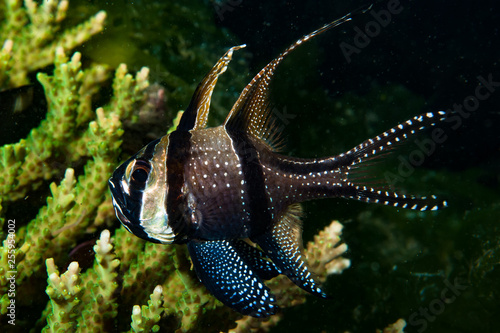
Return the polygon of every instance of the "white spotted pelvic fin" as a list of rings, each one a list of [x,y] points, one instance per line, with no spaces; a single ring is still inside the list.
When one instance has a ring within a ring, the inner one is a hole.
[[[385,153],[390,152],[392,148],[404,142],[409,136],[427,128],[433,127],[440,122],[446,119],[448,113],[444,111],[430,112],[416,116],[411,119],[406,121],[371,139],[367,140],[346,152],[337,156],[337,160],[346,166],[348,184],[353,190],[348,197],[366,202],[384,204],[403,208],[423,211],[430,210],[437,210],[447,206],[447,201],[439,200],[434,196],[426,197],[417,197],[409,195],[400,194],[382,187],[371,187],[367,184],[363,184],[363,168],[371,164],[376,163],[376,159]]]

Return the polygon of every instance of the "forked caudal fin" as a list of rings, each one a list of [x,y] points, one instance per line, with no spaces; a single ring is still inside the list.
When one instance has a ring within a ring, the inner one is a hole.
[[[411,119],[406,121],[371,139],[367,140],[350,150],[336,157],[337,161],[346,167],[347,180],[346,193],[346,197],[364,201],[423,211],[430,210],[437,210],[447,206],[447,202],[438,200],[435,196],[428,197],[418,197],[407,195],[399,194],[383,187],[371,187],[363,183],[363,168],[373,163],[382,154],[389,152],[394,147],[398,145],[408,138],[408,136],[425,129],[431,127],[447,118],[447,112],[440,111],[438,112],[430,112],[416,116]]]

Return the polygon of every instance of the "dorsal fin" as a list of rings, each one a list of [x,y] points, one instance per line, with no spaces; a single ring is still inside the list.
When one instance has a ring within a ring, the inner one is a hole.
[[[177,128],[180,131],[188,131],[194,129],[205,128],[210,107],[211,97],[219,76],[226,71],[228,65],[232,58],[233,52],[245,47],[247,45],[238,45],[230,48],[218,61],[211,70],[198,85],[188,106],[184,112]]]
[[[268,107],[268,87],[277,67],[285,57],[300,45],[318,35],[344,23],[351,20],[354,14],[367,11],[369,9],[364,9],[346,15],[332,22],[327,24],[315,31],[302,37],[290,46],[260,71],[243,90],[227,117],[224,124],[227,130],[239,131],[243,131],[262,139],[273,145],[269,140],[272,140],[278,136],[273,132],[274,128],[270,115],[272,110]]]

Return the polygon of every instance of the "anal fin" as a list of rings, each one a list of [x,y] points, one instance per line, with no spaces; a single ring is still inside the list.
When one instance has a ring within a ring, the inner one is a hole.
[[[232,245],[235,249],[242,258],[261,279],[268,280],[279,275],[281,273],[277,266],[266,256],[264,252],[256,248],[242,240],[235,240]]]
[[[322,289],[320,283],[315,280],[315,276],[309,269],[302,254],[301,237],[301,227],[299,218],[295,213],[295,206],[291,206],[291,208],[273,228],[272,230],[252,239],[263,249],[266,254],[280,270],[282,274],[284,274],[294,283],[301,288],[310,293],[322,298],[328,298]]]

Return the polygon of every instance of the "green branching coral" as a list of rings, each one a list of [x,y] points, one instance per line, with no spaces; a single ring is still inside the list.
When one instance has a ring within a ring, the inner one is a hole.
[[[18,272],[16,283],[20,286],[33,275],[38,274],[44,265],[45,258],[52,256],[61,257],[60,249],[75,246],[79,234],[92,225],[107,191],[107,175],[113,170],[119,149],[122,132],[120,119],[129,116],[134,105],[144,99],[143,91],[148,85],[146,69],[137,74],[135,79],[128,73],[125,66],[119,67],[116,73],[113,86],[115,93],[107,107],[92,111],[91,100],[98,88],[110,75],[103,66],[94,66],[86,70],[81,69],[80,54],[76,53],[69,61],[61,49],[56,50],[54,75],[39,74],[38,78],[45,90],[48,102],[47,118],[37,128],[33,129],[28,137],[15,144],[7,145],[0,148],[0,170],[5,173],[0,181],[0,196],[4,202],[15,201],[54,177],[60,172],[55,163],[66,165],[88,159],[77,182],[73,169],[67,169],[63,180],[58,186],[54,183],[50,184],[51,195],[47,200],[47,205],[42,208],[32,222],[18,229],[16,234],[18,251],[16,261]],[[1,313],[5,313],[7,301],[5,292],[6,284],[2,279],[0,286],[2,293]],[[5,261],[5,255],[2,251],[2,261]]]
[[[118,304],[117,305],[118,287],[119,287],[118,276],[120,262],[112,251],[113,247],[110,242],[110,231],[104,230],[101,234],[101,236],[94,247],[95,259],[93,269],[87,270],[83,279],[86,290],[91,290],[91,293],[87,292],[82,299],[85,308],[82,311],[82,315],[77,324],[78,327],[84,330],[90,331],[97,327],[101,327],[106,331],[112,330],[114,318],[116,317]]]
[[[44,74],[39,74],[38,78],[44,87],[49,103],[47,117],[38,128],[33,129],[27,138],[15,144],[3,146],[0,151],[1,160],[0,169],[6,171],[0,179],[0,194],[10,193],[4,199],[11,201],[24,197],[25,193],[38,187],[41,181],[49,179],[59,172],[49,161],[59,158],[63,158],[69,161],[80,158],[78,147],[86,144],[88,137],[81,137],[85,142],[77,140],[78,134],[75,130],[84,121],[89,121],[91,110],[91,96],[96,93],[98,87],[108,76],[104,67],[97,66],[85,71],[81,71],[80,54],[76,53],[70,62],[66,63],[66,57],[63,50],[58,48],[55,62],[56,68],[54,76],[50,77]],[[72,142],[75,149],[68,148],[68,142]]]
[[[137,333],[142,332],[157,332],[161,328],[156,324],[160,321],[162,313],[164,312],[163,303],[163,289],[159,284],[154,290],[150,297],[147,307],[145,304],[141,308],[138,304],[134,306],[132,312],[132,324],[131,322],[132,331]]]
[[[43,1],[40,5],[33,0],[6,0],[2,0],[0,4],[0,42],[3,46],[0,50],[0,90],[11,87],[21,86],[29,83],[27,76],[29,73],[54,63],[55,50],[59,48],[68,51],[81,44],[96,34],[102,31],[106,13],[101,11],[87,21],[71,29],[61,31],[61,25],[67,14],[69,0],[53,0]]]
[[[280,319],[279,315],[265,321],[240,315],[224,306],[208,293],[192,272],[185,247],[169,247],[149,243],[138,253],[136,246],[129,249],[129,260],[136,263],[130,266],[122,266],[115,253],[124,253],[119,250],[121,243],[130,244],[130,235],[121,228],[116,231],[114,240],[110,240],[110,232],[105,229],[94,247],[96,256],[93,268],[81,273],[77,262],[72,262],[64,274],[59,275],[52,258],[47,260],[48,286],[46,292],[50,299],[45,312],[47,324],[44,329],[45,332],[80,329],[87,331],[112,331],[116,324],[120,329],[132,332],[168,331],[187,332],[227,331],[233,328],[235,332],[245,332],[258,327],[264,329],[273,325]],[[337,246],[342,226],[335,220],[330,226],[316,236],[313,242],[309,243],[305,254],[324,282],[328,274],[339,273],[349,265],[349,261],[340,257],[347,249],[345,244]],[[270,282],[273,291],[280,294],[279,304],[284,308],[305,302],[305,292],[293,285],[287,278],[282,276]],[[135,303],[139,300],[144,300],[147,305],[140,306]],[[137,258],[131,259],[131,252],[135,252]],[[210,323],[211,329],[207,329],[204,323]],[[137,240],[137,244],[145,245],[142,240]],[[118,315],[120,311],[128,314]],[[154,287],[155,282],[161,284]],[[128,316],[132,321],[125,320]],[[122,274],[124,278],[118,279]]]
[[[52,328],[43,331],[47,332],[51,331],[60,332],[75,329],[73,322],[78,318],[78,313],[74,311],[77,305],[81,302],[80,298],[83,292],[81,285],[81,279],[79,275],[80,269],[78,262],[71,263],[66,272],[60,275],[56,267],[52,258],[46,260],[48,280],[47,294],[50,298],[49,306],[50,310],[47,319],[48,327]]]
[[[86,102],[88,95],[94,91],[93,86],[86,83],[90,76],[95,79],[94,84],[98,84],[104,75],[104,69],[81,70],[80,56],[77,52],[69,62],[59,48],[54,76],[39,75],[39,79],[48,93],[49,108],[46,120],[37,128],[33,129],[28,138],[18,143],[0,148],[3,159],[0,165],[0,170],[14,170],[18,173],[11,178],[4,178],[0,180],[3,201],[12,201],[21,197],[55,175],[58,169],[53,166],[54,158],[60,157],[66,159],[66,164],[88,157],[89,161],[85,164],[83,173],[76,182],[73,169],[67,169],[63,180],[58,187],[53,183],[50,187],[52,194],[47,200],[47,204],[30,224],[19,229],[17,234],[19,246],[30,245],[22,260],[17,260],[19,274],[17,282],[21,283],[42,268],[45,258],[56,255],[60,247],[75,246],[76,237],[93,224],[95,216],[107,191],[107,175],[112,172],[119,149],[120,139],[122,132],[120,118],[128,115],[134,104],[143,98],[142,90],[147,86],[147,70],[138,73],[136,79],[126,73],[126,69],[123,65],[116,72],[114,84],[115,96],[106,108],[98,108],[92,121],[89,115],[90,103]]]

